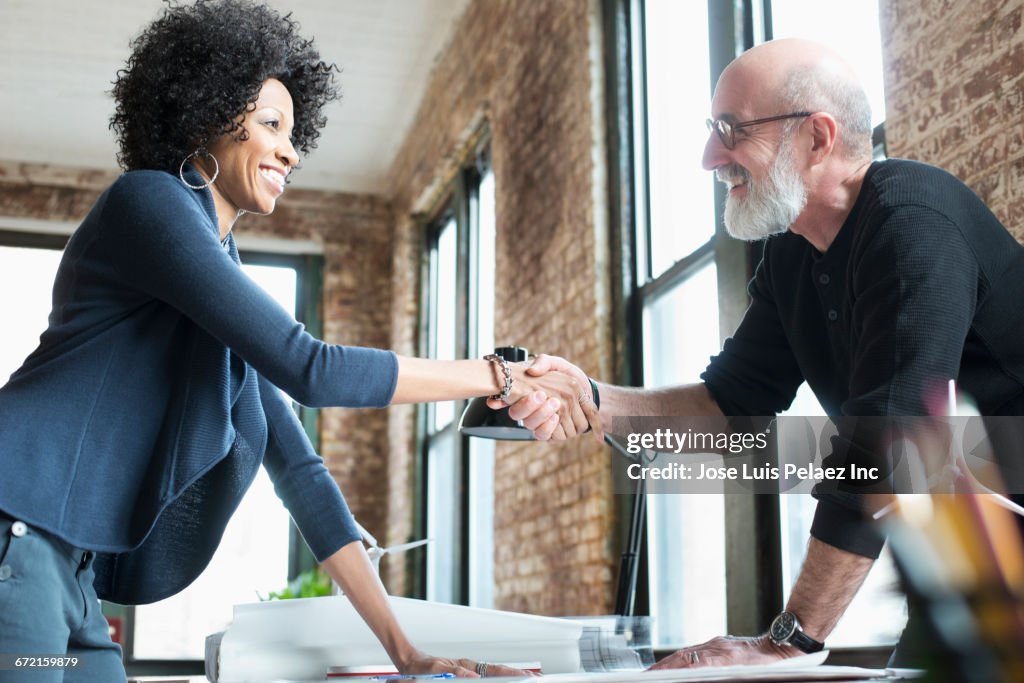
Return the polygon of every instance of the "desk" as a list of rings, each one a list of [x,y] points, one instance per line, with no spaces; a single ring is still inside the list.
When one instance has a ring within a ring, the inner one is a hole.
[[[888,670],[833,666],[799,667],[788,667],[773,665],[769,667],[710,667],[688,670],[597,673],[557,674],[542,677],[545,683],[795,683],[822,681],[834,683],[851,683],[869,681],[887,681],[910,680],[923,677],[923,672],[915,670]],[[208,683],[204,676],[187,677],[131,677],[128,683]],[[486,679],[495,683],[538,683],[538,678],[516,678],[502,677]],[[265,683],[315,683],[308,681],[284,681],[280,679],[268,679]]]

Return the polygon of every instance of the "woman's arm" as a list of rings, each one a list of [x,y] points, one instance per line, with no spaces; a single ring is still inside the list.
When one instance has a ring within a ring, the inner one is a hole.
[[[312,551],[324,568],[343,589],[357,611],[378,638],[397,667],[404,673],[436,673],[451,672],[461,676],[475,677],[476,661],[433,658],[422,653],[412,646],[397,622],[388,601],[386,593],[359,540],[359,531],[337,485],[312,447],[290,404],[269,381],[260,377],[260,392],[268,426],[268,438],[264,464],[274,483],[275,490],[285,503]],[[487,669],[489,675],[523,675],[521,671],[492,666]]]
[[[443,361],[399,356],[397,385],[391,403],[412,403],[462,399],[500,394],[506,385],[499,363],[480,359]],[[589,424],[597,425],[599,418],[588,381],[563,372],[548,372],[538,376],[528,373],[529,363],[509,363],[512,374],[512,386],[506,403],[510,405],[522,399],[536,407],[544,406],[548,413],[546,427],[564,439],[586,431]],[[493,406],[500,407],[500,403],[492,402]]]
[[[452,673],[461,678],[479,678],[476,672],[477,662],[467,659],[451,659],[430,656],[416,649],[402,630],[390,605],[386,591],[372,565],[361,543],[355,542],[346,545],[326,559],[322,566],[339,585],[354,607],[381,643],[390,658],[401,673],[406,675]],[[486,676],[522,676],[529,675],[522,671],[499,665],[489,664],[486,668]]]
[[[104,229],[96,249],[113,265],[120,290],[135,290],[173,306],[252,365],[259,373],[306,406],[381,407],[388,404],[459,399],[498,394],[505,384],[499,381],[497,366],[483,360],[447,361],[401,358],[382,350],[328,344],[313,337],[253,281],[245,275],[219,242],[214,227],[191,194],[172,176],[154,171],[126,175],[112,188],[104,210]],[[586,429],[587,419],[578,402],[589,395],[589,387],[573,387],[568,377],[527,378],[522,364],[515,366],[511,398],[517,400],[543,391],[544,398],[559,402],[555,431],[570,436]]]
[[[322,566],[339,586],[382,645],[392,661],[401,673],[413,673],[409,667],[423,654],[414,648],[400,627],[388,601],[387,594],[361,543],[355,542],[344,546],[324,561]],[[471,671],[454,671],[460,676],[476,677]],[[415,673],[429,673],[424,671]]]

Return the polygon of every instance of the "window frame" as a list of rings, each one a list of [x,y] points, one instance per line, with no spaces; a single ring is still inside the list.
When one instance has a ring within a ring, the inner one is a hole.
[[[318,337],[322,334],[322,321],[321,317],[323,256],[319,254],[284,254],[242,249],[240,255],[244,264],[290,267],[296,269],[296,319],[304,324],[310,333]],[[128,676],[203,674],[205,663],[201,660],[180,659],[167,660],[135,658],[132,653],[134,640],[135,612],[134,606],[103,602],[104,615],[121,619],[124,660]],[[70,239],[71,234],[35,232],[0,228],[0,247],[30,248],[63,251]],[[303,540],[293,520],[289,520],[289,544],[288,581],[292,580],[300,573],[316,566],[315,559]],[[318,409],[298,405],[297,413],[315,449],[319,450]]]
[[[296,286],[295,319],[304,325],[310,334],[319,339],[322,335],[323,254],[288,254],[239,248],[240,261],[245,265],[287,267],[296,270]],[[183,675],[199,675],[205,672],[205,662],[201,660],[135,658],[134,653],[135,605],[122,606],[104,602],[105,613],[121,609],[123,616],[123,657],[128,676]],[[317,567],[317,561],[303,539],[293,519],[289,519],[288,560],[288,582],[293,581],[299,574]],[[320,453],[320,438],[318,425],[319,409],[293,404],[295,410],[315,451]]]
[[[725,194],[720,184],[714,183],[715,229],[713,237],[657,276],[652,276],[649,252],[651,247],[648,185],[645,181],[648,146],[644,107],[646,100],[644,30],[644,0],[604,0],[606,84],[608,94],[609,186],[612,207],[613,257],[619,268],[613,311],[616,338],[613,346],[624,361],[617,364],[616,382],[637,387],[643,380],[643,313],[645,306],[714,261],[718,270],[720,338],[727,336],[737,325],[747,305],[746,285],[758,256],[751,246],[726,236],[722,216]],[[781,608],[781,543],[777,496],[729,496],[725,498],[726,552],[726,603],[728,632],[760,632]],[[717,80],[719,74],[740,51],[754,44],[753,0],[727,4],[708,0],[710,64],[709,89]],[[650,614],[646,522],[634,614]],[[619,543],[626,537],[633,496],[617,496]]]
[[[490,154],[490,132],[486,125],[479,132],[468,161],[460,166],[432,210],[425,212],[419,221],[421,233],[420,314],[418,352],[421,357],[434,357],[436,334],[436,312],[434,260],[441,231],[451,223],[455,230],[456,259],[455,358],[476,358],[487,352],[478,347],[478,293],[476,287],[479,274],[478,242],[480,238],[479,191],[481,181],[488,172],[493,172]],[[467,405],[467,401],[456,401],[453,421],[443,430],[433,431],[436,403],[417,405],[415,478],[414,531],[415,538],[426,538],[428,534],[429,496],[429,452],[435,438],[452,429],[454,479],[457,483],[455,514],[455,535],[452,546],[450,588],[453,604],[470,605],[473,593],[471,582],[475,580],[470,571],[473,540],[471,525],[472,466],[470,438],[458,432],[459,418]],[[424,599],[428,594],[428,553],[419,553],[412,566],[412,596]]]
[[[421,326],[420,356],[436,357],[437,306],[437,254],[441,233],[447,228],[454,229],[456,280],[454,308],[455,358],[466,358],[468,330],[466,316],[466,273],[463,263],[467,257],[468,243],[466,230],[459,230],[465,219],[462,183],[458,183],[440,209],[425,226],[423,256],[424,269],[421,302],[422,321]],[[464,604],[467,591],[465,540],[467,536],[468,514],[465,484],[467,464],[465,439],[457,433],[457,417],[465,407],[463,400],[454,403],[453,419],[441,431],[433,428],[437,407],[435,403],[422,404],[417,409],[419,415],[417,472],[422,473],[417,483],[417,538],[428,537],[428,521],[431,509],[429,495],[429,454],[435,439],[451,438],[452,447],[453,479],[458,483],[457,498],[454,506],[455,526],[451,562],[454,568],[448,588],[457,604]],[[428,546],[428,553],[419,553],[421,571],[416,571],[418,597],[426,598],[428,594],[428,554],[435,549]]]
[[[723,340],[736,328],[749,302],[746,287],[763,252],[763,245],[727,238],[722,220],[726,188],[714,183],[715,236],[655,278],[650,278],[650,261],[642,252],[650,249],[649,194],[643,181],[648,145],[643,108],[646,98],[643,66],[643,20],[645,0],[603,0],[607,105],[609,186],[613,261],[619,269],[613,287],[613,348],[616,352],[616,382],[626,385],[640,386],[643,375],[643,311],[646,303],[685,281],[691,274],[713,260],[718,269],[720,335]],[[731,633],[760,633],[783,607],[782,534],[778,495],[725,496],[727,629]],[[772,37],[772,0],[741,0],[731,4],[708,0],[708,22],[711,69],[709,84],[714,84],[725,67],[741,52]],[[886,648],[835,648],[833,660],[861,665],[885,663]],[[650,614],[645,523],[635,614]],[[619,541],[625,538],[633,496],[617,496]],[[885,122],[875,127],[872,140],[876,155],[885,153]]]
[[[609,133],[609,185],[612,204],[612,252],[623,273],[614,306],[616,345],[627,359],[615,375],[618,382],[638,386],[643,376],[643,336],[642,317],[645,304],[684,282],[699,269],[714,260],[718,269],[720,335],[723,339],[735,328],[747,303],[745,286],[751,277],[756,256],[748,245],[726,238],[721,216],[725,195],[719,182],[714,186],[715,236],[655,277],[644,252],[650,250],[649,191],[645,179],[648,142],[644,123],[646,96],[643,63],[643,0],[604,0],[606,44],[613,46],[606,59]],[[778,520],[777,499],[762,496],[725,498],[725,523],[729,541],[726,546],[726,620],[729,633],[759,633],[781,606],[781,561]],[[744,0],[738,5],[708,1],[711,69],[709,88],[737,53],[737,32],[744,46],[753,45],[754,21],[752,0]],[[635,613],[650,614],[646,560],[647,552],[645,531]],[[617,505],[621,544],[626,542],[622,530],[628,527],[632,501]]]

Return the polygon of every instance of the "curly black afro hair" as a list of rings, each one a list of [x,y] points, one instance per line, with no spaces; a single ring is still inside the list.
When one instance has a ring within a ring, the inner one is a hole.
[[[198,0],[185,6],[168,0],[168,8],[131,43],[133,51],[124,69],[118,72],[112,93],[117,105],[109,127],[115,131],[120,149],[117,160],[125,170],[150,169],[176,172],[185,157],[225,133],[244,141],[249,133],[236,119],[253,108],[262,85],[269,77],[282,81],[293,98],[295,123],[291,143],[304,156],[314,149],[326,118],[321,111],[325,104],[341,96],[335,81],[336,65],[323,63],[311,40],[300,37],[296,21],[266,6],[245,0]]]

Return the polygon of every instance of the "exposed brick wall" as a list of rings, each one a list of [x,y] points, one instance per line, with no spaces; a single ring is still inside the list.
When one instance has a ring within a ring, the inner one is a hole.
[[[0,216],[44,221],[65,222],[78,222],[86,215],[100,193],[116,179],[117,172],[52,166],[43,164],[23,163],[0,160]]]
[[[413,253],[420,246],[408,216],[427,209],[436,196],[437,178],[450,177],[482,115],[489,125],[497,196],[497,279],[501,296],[496,309],[496,342],[566,356],[597,377],[610,377],[610,333],[603,183],[600,20],[596,0],[522,1],[473,0],[455,28],[452,40],[437,62],[421,108],[391,171],[392,199],[399,227],[395,266],[394,348],[410,346],[416,297]],[[610,612],[613,592],[615,498],[612,494],[607,451],[589,439],[579,439],[564,445],[499,443],[496,465],[495,555],[496,607],[545,614],[590,614]],[[401,440],[412,431],[392,425],[391,486],[411,480],[411,447]],[[407,536],[411,494],[405,499],[392,487],[390,519],[395,540]],[[408,424],[412,413],[395,411],[395,421]]]
[[[423,238],[417,223],[409,214],[395,210],[396,224],[392,253],[391,347],[397,354],[416,356],[419,328],[419,293],[420,261]],[[417,540],[412,538],[414,514],[413,505],[415,498],[414,454],[416,408],[409,405],[400,405],[389,408],[388,443],[386,455],[388,466],[388,490],[386,534],[387,543],[391,545]],[[413,587],[412,575],[407,574],[409,553],[383,558],[381,573],[390,592],[397,595],[411,594]]]
[[[882,0],[880,9],[886,77],[887,141],[890,155],[922,160],[947,169],[965,181],[988,205],[1019,240],[1024,242],[1024,114],[1024,32],[1022,28],[1024,0]]]
[[[389,347],[391,316],[391,240],[394,223],[389,203],[378,197],[288,189],[272,216],[245,216],[236,223],[236,234],[243,239],[248,236],[290,240],[314,241],[322,245],[325,260],[322,304],[323,338],[328,342],[380,347]],[[359,520],[370,529],[384,529],[386,509],[386,469],[387,411],[324,409],[320,417],[321,451]],[[82,220],[100,193],[116,179],[117,172],[0,161],[0,216],[75,223]]]

